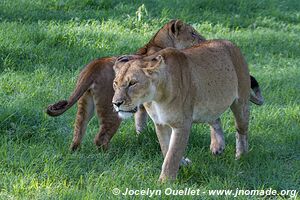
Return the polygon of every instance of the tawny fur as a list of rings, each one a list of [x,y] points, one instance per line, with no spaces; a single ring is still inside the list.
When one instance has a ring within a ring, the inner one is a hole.
[[[74,132],[73,141],[70,147],[71,150],[76,150],[80,145],[88,123],[96,109],[98,117],[101,118],[100,129],[94,140],[96,145],[106,150],[111,139],[116,132],[121,122],[121,120],[113,110],[111,102],[114,92],[112,87],[113,79],[115,75],[113,69],[113,64],[116,58],[112,57],[110,58],[101,58],[93,61],[84,68],[80,74],[78,80],[75,90],[69,99],[70,100],[63,100],[53,105],[49,105],[46,112],[51,116],[58,116],[62,114],[78,101],[78,109],[76,117]],[[179,20],[172,20],[161,28],[150,41],[150,42],[138,50],[135,57],[145,56],[149,55],[167,47],[173,47],[181,49],[193,46],[205,40],[192,26],[186,24]],[[147,117],[145,109],[141,106],[138,112],[135,116],[136,128],[137,132],[141,132],[145,126]]]
[[[71,150],[76,150],[80,145],[88,123],[96,110],[98,116],[101,120],[100,129],[94,140],[95,144],[99,147],[107,149],[111,139],[116,132],[121,122],[121,120],[112,109],[111,100],[113,96],[112,84],[112,80],[114,77],[113,64],[116,58],[112,57],[110,58],[103,58],[97,59],[89,63],[82,71],[79,76],[75,90],[68,100],[62,100],[54,104],[48,106],[47,110],[47,114],[54,117],[61,115],[71,107],[78,101],[78,112],[77,110],[74,132],[73,141],[70,147]],[[139,49],[135,55],[135,57],[150,55],[166,47],[174,47],[180,49],[190,47],[206,40],[195,29],[179,20],[172,20],[159,30],[151,40],[143,47]],[[146,125],[147,114],[142,105],[135,115],[135,126],[138,133],[142,132]],[[211,144],[212,153],[217,154],[221,153],[223,148]],[[253,95],[253,100],[259,104],[263,102],[260,99]],[[255,85],[256,96],[260,96],[260,91],[259,87]],[[212,141],[214,141],[214,137],[212,137]]]
[[[112,101],[120,116],[122,116],[141,104],[146,108],[147,112],[155,124],[156,132],[164,158],[160,179],[162,181],[175,179],[177,174],[178,169],[188,142],[191,126],[193,122],[207,122],[211,127],[211,148],[215,148],[219,151],[223,150],[225,143],[221,125],[220,116],[230,107],[235,117],[237,134],[236,135],[236,157],[238,158],[248,151],[248,135],[249,113],[250,85],[249,72],[248,67],[239,49],[229,41],[221,40],[213,40],[205,42],[195,47],[183,50],[179,50],[172,48],[168,48],[160,51],[150,56],[133,60],[129,57],[127,62],[120,62],[116,61],[114,68],[116,75],[114,82],[115,94]]]

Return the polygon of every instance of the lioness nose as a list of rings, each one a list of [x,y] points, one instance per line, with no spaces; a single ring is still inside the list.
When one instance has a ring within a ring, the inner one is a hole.
[[[113,104],[114,105],[118,107],[122,105],[124,102],[125,101],[115,101],[117,102],[112,102]]]

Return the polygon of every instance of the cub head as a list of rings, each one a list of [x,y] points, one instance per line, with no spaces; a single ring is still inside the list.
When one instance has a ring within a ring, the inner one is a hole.
[[[161,65],[164,65],[164,60],[162,56],[158,56],[154,58],[146,60],[142,58],[137,59],[133,56],[122,56],[117,59],[115,63],[114,68],[116,75],[113,83],[113,87],[115,91],[112,102],[115,110],[116,110],[121,118],[125,118],[129,117],[136,112],[138,107],[143,103],[152,101],[155,96],[159,73],[159,69]]]
[[[152,42],[160,47],[164,48],[169,47],[173,47],[178,49],[182,49],[191,47],[200,43],[201,42],[205,41],[205,38],[198,33],[191,25],[185,23],[180,20],[171,20],[171,21],[164,25],[157,33],[152,40]]]

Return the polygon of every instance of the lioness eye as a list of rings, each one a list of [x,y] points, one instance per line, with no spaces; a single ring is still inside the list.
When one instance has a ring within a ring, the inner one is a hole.
[[[136,84],[137,82],[133,80],[131,80],[128,85],[128,87],[130,87]]]

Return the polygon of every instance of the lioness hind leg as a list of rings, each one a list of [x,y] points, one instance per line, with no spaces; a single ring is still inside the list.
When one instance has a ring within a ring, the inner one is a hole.
[[[231,109],[234,115],[235,119],[235,124],[237,132],[236,135],[236,157],[238,160],[241,156],[243,154],[248,152],[248,136],[249,116],[249,105],[248,101],[241,101],[237,100],[231,105]]]
[[[94,141],[98,148],[100,148],[104,150],[107,150],[111,139],[117,131],[120,125],[121,121],[121,119],[119,118],[117,113],[113,111],[112,105],[108,105],[110,106],[97,106],[96,111],[97,109],[97,114],[99,118],[101,120],[99,133],[95,136]]]
[[[146,111],[144,107],[145,106],[140,106],[137,113],[136,112],[134,116],[135,118],[135,126],[137,134],[139,134],[146,128],[147,124],[147,116],[148,116]]]
[[[223,152],[225,148],[225,141],[224,134],[223,132],[220,118],[218,118],[218,119],[210,123],[209,122],[211,134],[211,141],[210,148],[211,152],[215,155],[219,155],[219,154],[223,153]]]
[[[78,100],[78,107],[74,129],[73,140],[70,146],[70,150],[73,151],[75,151],[80,145],[83,137],[86,131],[86,128],[89,121],[92,117],[94,112],[94,103],[93,98],[89,90]]]

